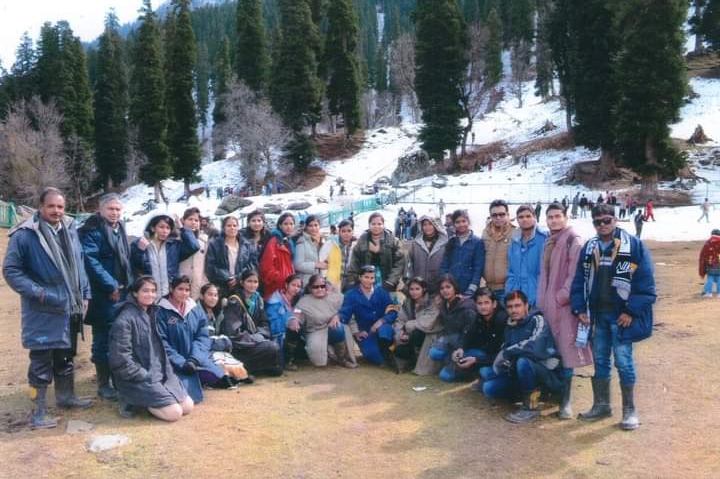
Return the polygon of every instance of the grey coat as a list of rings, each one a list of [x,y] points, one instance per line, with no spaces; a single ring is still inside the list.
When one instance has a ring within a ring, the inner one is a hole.
[[[134,406],[159,408],[182,402],[187,394],[175,373],[162,343],[157,327],[155,316],[157,309],[156,305],[145,311],[133,300],[129,300],[122,305],[110,331],[109,361],[115,385],[122,400]]]
[[[423,237],[423,233],[421,229],[411,244],[405,275],[406,278],[420,277],[427,281],[428,285],[428,292],[432,295],[439,291],[440,269],[448,239],[445,229],[441,226],[438,220],[424,214],[417,223],[421,225],[426,220],[432,223],[438,234],[438,238],[429,250]]]

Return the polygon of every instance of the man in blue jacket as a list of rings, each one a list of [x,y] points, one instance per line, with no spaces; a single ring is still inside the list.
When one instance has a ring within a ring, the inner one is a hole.
[[[113,192],[100,197],[99,212],[88,218],[78,232],[84,253],[85,267],[93,296],[84,321],[92,326],[92,355],[91,360],[95,364],[99,397],[112,400],[117,399],[117,392],[110,382],[110,373],[108,351],[109,333],[119,305],[125,300],[129,287],[132,283],[132,273],[130,261],[130,249],[124,227],[121,221],[123,206],[119,196]]]
[[[470,228],[469,216],[467,210],[456,210],[452,215],[452,221],[456,232],[448,241],[440,269],[440,276],[448,274],[453,277],[466,298],[471,298],[479,286],[485,266],[485,247],[482,239],[476,236]]]
[[[92,401],[76,398],[74,390],[74,368],[73,359],[76,353],[77,333],[82,329],[82,322],[90,297],[90,289],[83,264],[83,255],[73,220],[64,216],[65,198],[57,188],[46,188],[40,194],[40,203],[37,213],[10,232],[10,239],[3,266],[3,274],[9,286],[21,296],[22,326],[22,346],[29,350],[30,364],[28,374],[31,398],[34,404],[30,422],[33,428],[55,428],[58,422],[47,415],[46,391],[54,377],[56,402],[59,407],[89,407]]]
[[[537,302],[538,282],[544,246],[548,233],[539,229],[533,207],[529,205],[522,205],[517,209],[516,216],[519,228],[512,232],[510,247],[508,251],[508,269],[505,289],[506,293],[517,290],[522,291],[527,297],[531,307],[535,307]]]
[[[622,430],[632,430],[640,426],[634,403],[634,389],[636,374],[632,351],[632,343],[647,338],[652,334],[653,318],[653,305],[656,299],[653,265],[650,253],[641,241],[618,227],[613,205],[601,203],[592,208],[591,214],[597,235],[586,243],[581,252],[571,290],[571,304],[573,312],[584,325],[593,324],[592,347],[595,365],[595,373],[592,379],[593,405],[590,410],[579,415],[579,419],[591,421],[611,416],[610,395],[611,352],[620,378],[623,406]]]

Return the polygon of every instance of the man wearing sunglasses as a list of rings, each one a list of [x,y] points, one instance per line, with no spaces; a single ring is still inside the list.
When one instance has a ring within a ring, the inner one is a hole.
[[[484,244],[485,254],[483,275],[488,287],[493,290],[499,303],[504,306],[504,298],[508,267],[508,252],[515,227],[511,222],[508,205],[504,200],[498,199],[492,202],[489,209],[490,221],[483,232],[482,237]]]
[[[652,308],[656,298],[653,264],[650,252],[640,240],[618,227],[613,205],[599,204],[592,208],[591,215],[597,236],[589,240],[582,249],[571,288],[571,305],[573,314],[585,325],[592,325],[592,352],[594,357],[595,373],[592,379],[593,405],[590,410],[579,415],[580,420],[592,421],[611,416],[610,393],[611,352],[620,378],[623,406],[623,417],[619,427],[625,430],[632,430],[640,426],[634,403],[634,387],[636,380],[632,343],[645,339],[652,334],[653,314]]]

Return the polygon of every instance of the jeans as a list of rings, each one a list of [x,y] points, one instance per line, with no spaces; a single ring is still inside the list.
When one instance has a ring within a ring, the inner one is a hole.
[[[337,328],[328,327],[328,344],[333,345],[345,341],[345,333],[343,325],[339,324]]]
[[[364,358],[377,365],[382,365],[384,362],[384,353],[386,352],[387,348],[392,342],[394,333],[391,325],[385,324],[378,329],[376,333],[371,333],[367,330],[368,336],[361,340],[357,341],[359,347]]]
[[[713,287],[713,282],[715,286],[715,292],[720,294],[720,274],[707,274],[706,282],[704,288],[704,294],[711,294]]]
[[[102,363],[107,364],[109,363],[109,335],[111,324],[103,323],[94,323],[92,326],[92,336],[91,357],[91,361],[96,364]]]
[[[484,350],[478,349],[471,349],[464,352],[464,357],[474,357],[477,361],[472,367],[465,369],[466,368],[461,368],[453,362],[448,363],[447,365],[443,367],[439,374],[440,379],[445,382],[453,382],[457,380],[465,380],[475,375],[478,364],[486,363],[492,360]],[[431,358],[433,358],[431,353]]]
[[[610,356],[612,352],[616,369],[619,375],[621,384],[634,384],[636,380],[636,373],[633,359],[631,342],[620,342],[618,333],[617,316],[612,313],[597,313],[594,317],[594,327],[592,337],[592,348],[595,366],[595,378],[601,380],[609,380],[611,373],[611,365]]]
[[[530,358],[522,357],[515,362],[515,367],[507,373],[499,374],[495,373],[492,366],[487,366],[480,368],[479,374],[483,380],[483,393],[486,397],[495,398],[512,398],[523,392],[529,392],[541,387],[554,392],[558,392],[564,383],[563,377],[567,375],[567,370],[557,370],[551,371],[541,364]]]
[[[495,297],[499,307],[503,307],[504,309],[505,303],[505,297],[506,293],[504,289],[499,289],[501,290],[494,290]]]

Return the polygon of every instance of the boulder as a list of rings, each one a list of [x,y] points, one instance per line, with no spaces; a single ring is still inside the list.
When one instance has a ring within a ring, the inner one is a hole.
[[[251,200],[234,195],[229,195],[222,199],[221,203],[216,210],[215,215],[225,215],[233,212],[240,208],[244,208],[253,204]]]
[[[282,206],[274,204],[266,204],[262,207],[262,211],[266,214],[281,214],[282,212]]]
[[[402,157],[398,160],[398,166],[392,175],[391,182],[393,185],[403,183],[432,175],[432,165],[429,156],[423,151],[419,151]]]
[[[312,206],[310,202],[304,201],[298,201],[300,202],[295,202],[288,205],[287,208],[289,210],[304,210],[309,208]]]

